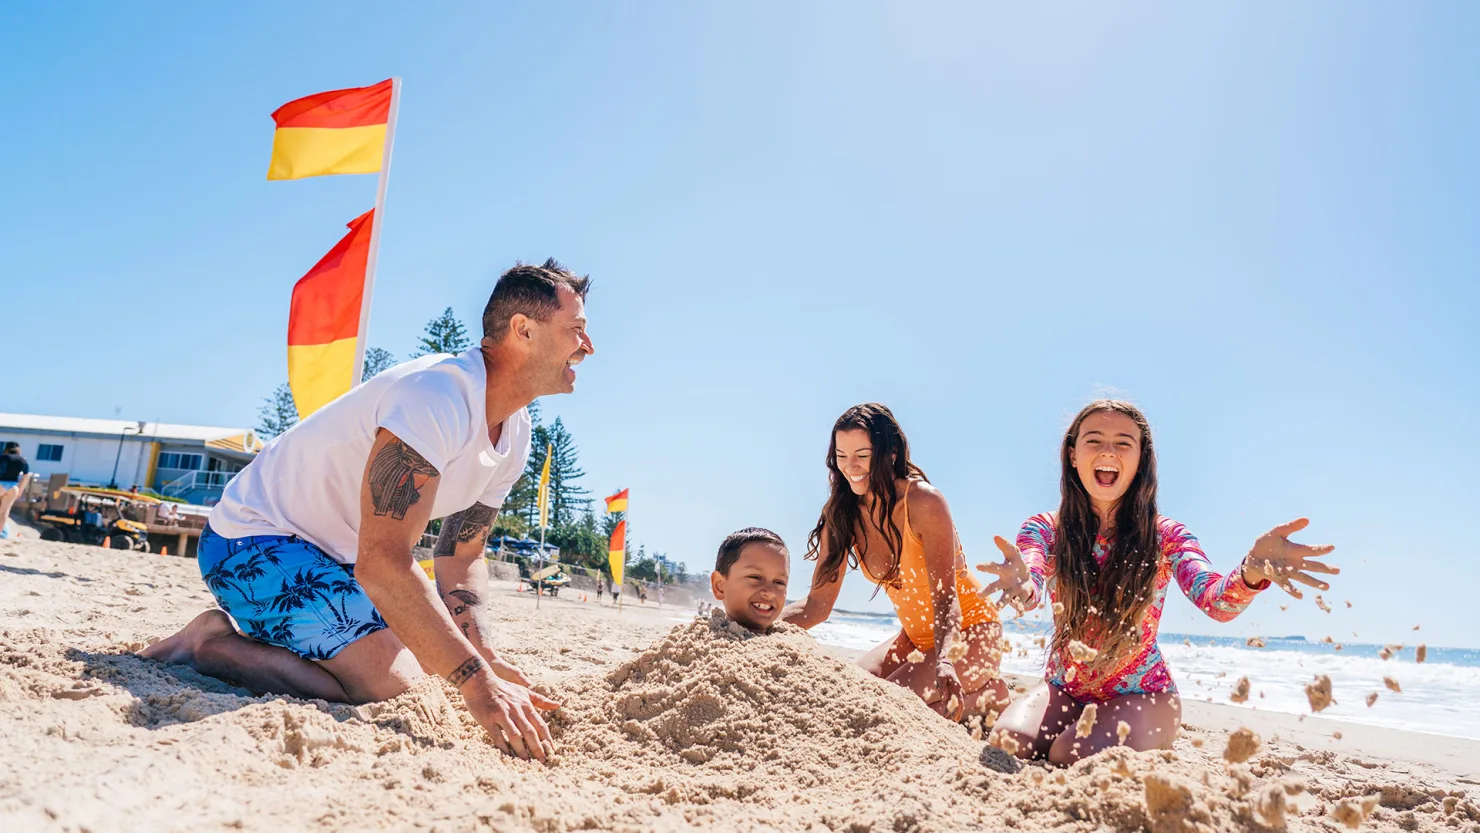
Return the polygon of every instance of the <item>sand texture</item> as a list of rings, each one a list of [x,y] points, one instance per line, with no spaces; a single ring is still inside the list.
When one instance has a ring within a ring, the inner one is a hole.
[[[564,706],[550,718],[560,749],[549,767],[500,756],[466,714],[457,693],[433,678],[393,701],[359,707],[255,696],[187,670],[136,659],[129,651],[174,630],[210,603],[192,561],[25,540],[0,542],[0,831],[419,830],[830,830],[1215,831],[1480,830],[1480,791],[1460,763],[1473,749],[1451,740],[1439,757],[1404,757],[1426,737],[1397,732],[1378,734],[1330,721],[1203,705],[1186,718],[1206,728],[1185,730],[1172,751],[1135,753],[1121,748],[1063,770],[1017,765],[892,685],[878,682],[789,625],[757,637],[717,616],[674,623],[684,612],[631,605],[621,614],[578,596],[540,602],[496,584],[494,614],[504,650]],[[1230,730],[1248,724],[1263,739],[1249,754],[1245,764],[1224,761]],[[1326,740],[1338,729],[1348,737],[1316,749],[1299,740],[1317,731]]]

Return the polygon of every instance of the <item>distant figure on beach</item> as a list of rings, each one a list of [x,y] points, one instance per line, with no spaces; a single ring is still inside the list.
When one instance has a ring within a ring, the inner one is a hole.
[[[0,529],[4,528],[9,518],[11,511],[29,483],[29,463],[21,453],[19,442],[9,441],[4,444],[3,453],[0,453]]]
[[[749,527],[730,534],[720,545],[711,579],[711,589],[715,598],[724,605],[727,616],[732,620],[755,632],[764,632],[774,624],[784,609],[789,578],[789,552],[779,535],[765,528]]]
[[[911,461],[906,437],[890,409],[872,402],[847,409],[833,426],[827,460],[832,491],[808,540],[807,558],[818,562],[807,598],[786,607],[782,619],[809,629],[830,617],[846,571],[857,566],[867,579],[885,590],[901,623],[900,633],[867,652],[858,663],[871,673],[912,690],[937,711],[955,721],[1007,707],[1008,689],[999,676],[1001,628],[996,610],[978,594],[979,585],[967,568],[949,507],[940,491],[929,483],[922,470]]]
[[[981,591],[984,596],[1001,590],[1003,601],[1027,611],[1043,603],[1046,587],[1052,604],[1054,629],[1047,662],[1047,679],[1016,700],[998,722],[991,741],[1024,759],[1043,758],[1062,766],[1120,744],[1139,750],[1171,747],[1181,719],[1180,697],[1157,645],[1157,631],[1168,587],[1172,579],[1198,608],[1217,621],[1230,621],[1273,581],[1298,599],[1302,596],[1292,581],[1327,591],[1328,585],[1309,573],[1336,574],[1339,570],[1315,559],[1335,548],[1292,543],[1287,537],[1309,524],[1304,518],[1284,524],[1260,537],[1235,571],[1226,576],[1216,573],[1194,537],[1183,525],[1158,514],[1156,459],[1149,424],[1139,409],[1124,401],[1100,400],[1087,405],[1072,422],[1061,444],[1061,503],[1058,511],[1034,515],[1022,526],[1015,545],[996,537],[1005,562],[977,567],[999,577]],[[1075,726],[1092,704],[1091,727]]]
[[[583,308],[589,282],[550,260],[539,266],[520,264],[501,275],[484,309],[480,344],[459,355],[428,355],[388,369],[344,394],[278,437],[229,483],[200,538],[198,567],[222,610],[204,612],[178,633],[139,652],[147,658],[180,663],[258,691],[357,704],[400,696],[430,670],[460,689],[471,713],[504,752],[545,760],[550,734],[538,710],[559,707],[533,691],[526,675],[498,655],[488,615],[488,574],[483,552],[492,519],[525,467],[532,437],[527,405],[537,397],[574,391],[577,364],[594,352]],[[431,518],[444,518],[434,549],[436,585],[430,583],[411,554]]]

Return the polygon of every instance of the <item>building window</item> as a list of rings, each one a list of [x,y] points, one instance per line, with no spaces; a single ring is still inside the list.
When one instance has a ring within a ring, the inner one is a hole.
[[[169,452],[161,452],[158,458],[158,468],[178,470],[201,470],[202,455],[185,453]]]
[[[62,460],[64,446],[60,444],[40,444],[38,450],[37,457],[38,461],[47,462],[58,462]]]

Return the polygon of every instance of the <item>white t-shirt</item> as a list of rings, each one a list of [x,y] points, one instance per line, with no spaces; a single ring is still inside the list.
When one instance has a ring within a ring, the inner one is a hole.
[[[421,357],[386,370],[326,405],[272,441],[229,484],[208,518],[213,531],[226,538],[260,535],[297,535],[313,543],[345,565],[356,562],[362,483],[377,428],[386,428],[424,457],[440,472],[431,518],[440,518],[480,503],[498,510],[523,471],[530,451],[531,423],[526,408],[505,419],[497,447],[489,442],[485,411],[486,371],[480,350],[476,347],[456,356],[440,354]]]

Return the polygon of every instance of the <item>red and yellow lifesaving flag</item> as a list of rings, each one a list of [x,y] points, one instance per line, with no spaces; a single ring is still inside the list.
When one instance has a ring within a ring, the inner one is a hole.
[[[550,464],[552,453],[552,444],[547,444],[547,448],[537,493],[537,500],[540,526],[542,530],[547,527],[548,519],[550,471]]]
[[[606,505],[606,511],[608,514],[627,511],[628,507],[628,503],[629,489],[624,489],[605,499]]]
[[[610,540],[609,551],[609,565],[614,586],[620,587],[622,583],[624,562],[626,521],[624,520],[617,523]]]
[[[385,153],[387,126],[391,114],[393,78],[374,85],[320,93],[297,99],[278,108],[272,115],[276,125],[272,157],[267,179],[286,180],[325,175],[374,173],[380,171]]]
[[[350,389],[356,381],[356,348],[370,247],[374,214],[372,209],[349,223],[350,230],[295,286],[292,294],[288,333],[288,360],[289,382],[300,417],[304,418]]]

